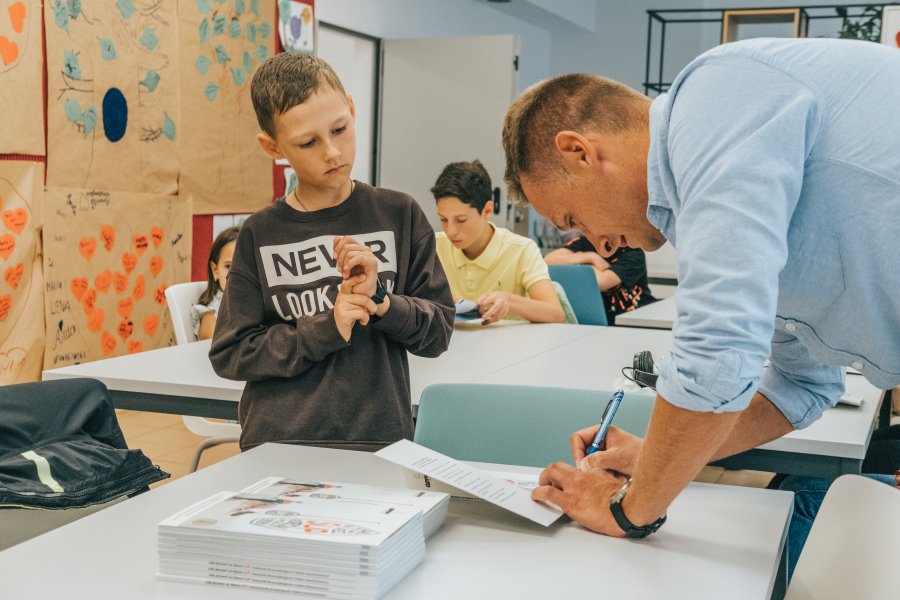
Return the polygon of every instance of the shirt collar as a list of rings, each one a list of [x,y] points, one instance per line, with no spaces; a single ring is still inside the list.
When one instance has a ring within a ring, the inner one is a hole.
[[[491,221],[487,222],[492,229],[492,236],[488,244],[480,255],[473,260],[468,259],[460,248],[453,246],[453,251],[457,268],[461,268],[467,264],[473,264],[481,269],[486,270],[490,269],[495,263],[499,256],[502,244],[501,235],[500,231]]]
[[[666,193],[666,176],[669,172],[667,152],[668,122],[670,107],[669,94],[662,94],[654,99],[650,107],[650,122],[649,126],[650,144],[647,163],[648,199],[647,218],[652,225],[661,231],[671,244],[675,244],[675,231],[673,219],[673,208]]]

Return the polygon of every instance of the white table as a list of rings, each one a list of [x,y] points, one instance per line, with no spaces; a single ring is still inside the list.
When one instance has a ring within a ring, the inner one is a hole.
[[[675,301],[674,297],[664,298],[650,304],[636,308],[634,310],[616,315],[616,326],[621,326],[666,329],[672,329],[677,316]]]
[[[665,527],[644,541],[619,540],[594,534],[563,519],[546,529],[485,502],[452,501],[448,518],[442,529],[428,539],[425,561],[385,596],[385,600],[460,600],[466,598],[570,598],[594,596],[613,598],[699,598],[762,599],[781,594],[776,579],[793,502],[791,493],[721,485],[691,484],[673,501]],[[401,468],[367,453],[266,444],[38,537],[0,553],[0,577],[4,598],[82,598],[263,600],[289,596],[256,591],[158,581],[155,577],[157,566],[157,522],[218,490],[236,490],[266,476],[275,475],[406,487]]]
[[[805,429],[792,432],[759,448],[716,463],[731,468],[745,468],[813,476],[830,477],[848,473],[859,473],[874,428],[875,420],[885,392],[869,384],[861,375],[848,374],[846,381],[847,393],[862,395],[864,400],[860,407],[841,405],[826,411],[820,419]],[[621,375],[621,368],[631,365],[633,354],[641,350],[649,350],[658,359],[668,350],[673,333],[667,330],[641,329],[597,328],[594,332],[570,343],[476,380],[480,383],[530,385],[549,385],[585,389],[610,390]]]

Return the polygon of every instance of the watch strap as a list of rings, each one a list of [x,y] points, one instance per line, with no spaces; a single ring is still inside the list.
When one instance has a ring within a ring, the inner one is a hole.
[[[651,523],[641,526],[636,525],[631,522],[625,514],[621,504],[630,481],[628,481],[620,492],[615,495],[609,506],[611,513],[617,524],[625,533],[626,537],[631,538],[644,538],[655,532],[665,523],[667,516],[663,515],[659,518]]]
[[[380,305],[384,302],[387,292],[382,283],[380,279],[381,278],[377,278],[377,285],[375,294],[371,298],[376,305]]]

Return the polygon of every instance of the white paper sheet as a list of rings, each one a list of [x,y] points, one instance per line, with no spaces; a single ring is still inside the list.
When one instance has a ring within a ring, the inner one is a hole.
[[[477,468],[407,440],[401,440],[375,453],[379,457],[452,486],[547,527],[563,514],[559,509],[531,500],[530,491]]]

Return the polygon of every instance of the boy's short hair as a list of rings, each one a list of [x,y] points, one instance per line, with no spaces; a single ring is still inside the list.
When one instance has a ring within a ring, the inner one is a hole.
[[[308,100],[311,95],[327,87],[346,95],[343,85],[332,67],[325,61],[313,55],[300,52],[282,52],[266,60],[254,74],[251,84],[251,97],[260,128],[268,135],[274,139],[276,135],[276,117],[290,109]]]
[[[431,191],[436,201],[448,197],[456,197],[462,202],[475,208],[480,214],[488,202],[492,200],[492,189],[490,176],[481,162],[477,159],[471,162],[456,162],[448,164],[441,173]]]

